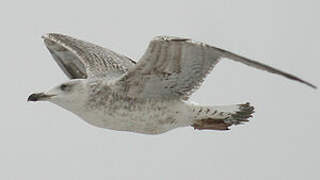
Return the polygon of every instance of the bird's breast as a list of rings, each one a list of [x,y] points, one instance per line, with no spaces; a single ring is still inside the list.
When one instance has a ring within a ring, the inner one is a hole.
[[[98,127],[116,130],[125,131],[129,131],[141,133],[152,134],[157,134],[162,133],[185,124],[183,116],[185,110],[183,108],[183,103],[179,101],[162,101],[149,99],[147,100],[129,100],[125,98],[123,99],[118,98],[114,99],[109,98],[108,100],[104,102],[96,101],[95,103],[91,102],[91,105],[86,112],[80,115],[84,120],[93,125]]]

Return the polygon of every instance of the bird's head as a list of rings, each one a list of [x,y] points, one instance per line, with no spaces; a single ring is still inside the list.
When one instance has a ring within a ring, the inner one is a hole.
[[[35,93],[31,94],[28,98],[28,101],[48,101],[58,105],[66,109],[73,111],[77,108],[81,107],[86,100],[88,95],[85,81],[87,80],[83,79],[75,79],[63,83],[56,86],[48,91],[39,93]]]

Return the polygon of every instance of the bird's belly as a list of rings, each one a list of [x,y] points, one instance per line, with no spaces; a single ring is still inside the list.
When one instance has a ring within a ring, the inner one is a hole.
[[[92,110],[84,116],[81,116],[84,120],[93,125],[103,128],[122,131],[128,131],[147,134],[158,134],[163,133],[175,128],[189,125],[188,120],[186,116],[186,110],[179,104],[169,104],[171,105],[163,104],[152,104],[152,106],[149,104],[145,104],[143,105],[139,105],[140,107],[135,106],[134,109],[119,108],[115,109],[109,108]]]

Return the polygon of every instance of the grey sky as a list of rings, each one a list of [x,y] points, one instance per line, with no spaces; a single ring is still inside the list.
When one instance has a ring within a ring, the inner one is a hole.
[[[211,44],[260,61],[291,73],[320,86],[319,76],[320,8],[320,1],[310,0],[300,1],[278,0],[257,1],[253,0],[177,1],[74,1],[6,1],[1,2],[0,11],[1,30],[0,37],[1,76],[2,80],[1,90],[0,153],[0,179],[147,179],[265,179],[319,179],[320,155],[319,108],[320,92],[298,83],[230,61],[225,61],[217,65],[200,89],[193,95],[192,100],[204,104],[229,104],[251,102],[256,108],[256,113],[247,125],[234,127],[229,132],[205,131],[195,131],[191,128],[182,128],[157,136],[144,135],[100,129],[87,124],[83,120],[55,105],[47,103],[27,103],[26,98],[31,92],[46,90],[67,79],[44,46],[40,36],[48,32],[59,32],[98,44],[135,59],[139,59],[151,38],[157,35],[171,35],[188,37]]]

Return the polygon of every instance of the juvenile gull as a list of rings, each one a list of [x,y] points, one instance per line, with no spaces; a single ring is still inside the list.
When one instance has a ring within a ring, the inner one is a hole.
[[[315,89],[317,87],[295,76],[258,62],[238,55],[228,51],[199,42],[184,38],[161,36],[155,37],[150,43],[145,53],[137,63],[129,58],[102,47],[61,34],[51,33],[43,36],[44,42],[58,65],[71,80],[63,83],[46,92],[33,94],[28,97],[28,101],[48,101],[56,104],[72,112],[87,122],[98,127],[122,131],[129,131],[148,134],[160,134],[179,127],[191,126],[196,129],[227,130],[229,126],[247,122],[255,110],[249,103],[221,106],[208,106],[198,105],[189,101],[189,97],[195,90],[199,88],[204,79],[217,63],[223,59],[228,59],[243,63],[249,66],[284,76],[285,77],[305,84]]]

